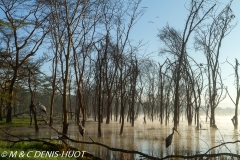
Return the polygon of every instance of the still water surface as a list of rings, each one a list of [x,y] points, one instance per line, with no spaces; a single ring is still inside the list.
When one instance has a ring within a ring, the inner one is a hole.
[[[135,123],[135,127],[131,127],[131,124],[125,121],[124,133],[120,137],[119,133],[120,129],[120,124],[117,122],[112,122],[109,124],[102,123],[102,137],[98,139],[98,133],[97,131],[98,123],[90,120],[86,122],[86,132],[83,137],[79,134],[77,126],[74,121],[70,122],[68,136],[73,139],[81,141],[92,141],[88,138],[90,137],[95,141],[115,148],[119,148],[129,150],[136,150],[155,157],[164,157],[167,155],[176,154],[187,155],[202,154],[212,147],[220,144],[224,142],[231,142],[239,140],[239,131],[234,129],[230,116],[219,116],[215,118],[218,129],[211,129],[208,122],[202,121],[206,118],[201,117],[202,130],[196,130],[194,123],[192,126],[188,126],[185,119],[181,119],[178,129],[180,136],[176,133],[174,134],[174,138],[171,146],[167,150],[165,146],[165,139],[172,131],[173,124],[171,123],[166,126],[161,124],[156,120],[153,122],[147,119],[147,124],[143,124],[143,117],[139,117]],[[107,159],[140,159],[139,155],[134,155],[123,153],[109,151],[103,147],[95,145],[91,145],[71,143],[74,147],[77,147],[82,150],[87,151],[97,156]],[[59,136],[56,132],[46,125],[40,125],[40,131],[37,135],[34,131],[34,127],[27,127],[9,128],[9,132],[18,135],[39,138],[56,138]],[[209,153],[229,152],[239,154],[239,148],[240,150],[239,142],[218,147]],[[55,128],[61,131],[61,125],[54,125]]]

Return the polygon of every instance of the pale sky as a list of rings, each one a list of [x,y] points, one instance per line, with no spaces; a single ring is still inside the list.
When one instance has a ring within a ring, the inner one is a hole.
[[[185,20],[187,17],[188,13],[184,6],[190,1],[184,0],[142,0],[141,7],[147,8],[145,13],[134,27],[131,33],[131,39],[135,41],[143,40],[143,43],[148,43],[143,49],[147,48],[146,53],[155,52],[152,56],[156,59],[161,43],[157,37],[158,29],[160,29],[168,23],[170,27],[171,26],[180,31],[184,26]],[[222,47],[220,53],[220,61],[222,73],[222,77],[224,80],[224,84],[226,85],[233,96],[234,100],[236,95],[236,90],[234,86],[234,76],[229,76],[235,72],[232,67],[226,63],[222,64],[227,58],[230,63],[235,64],[235,57],[240,61],[240,24],[238,24],[232,31],[223,41]],[[240,18],[240,9],[239,11],[240,4],[240,0],[233,0],[232,9],[235,15],[235,21],[238,22]],[[195,53],[193,48],[191,55],[196,61],[200,63],[205,61],[205,58],[203,54]],[[228,97],[220,103],[219,107],[235,107],[231,101]],[[230,1],[227,0],[221,0],[222,4],[222,7]],[[157,59],[161,61],[160,57]],[[188,43],[191,45],[192,42]],[[193,47],[189,46],[187,47]]]
[[[146,7],[146,12],[135,25],[131,31],[130,38],[134,44],[141,40],[145,43],[148,43],[141,50],[147,54],[153,52],[152,56],[156,60],[162,60],[158,55],[159,49],[161,44],[158,38],[157,39],[158,30],[165,26],[167,23],[171,26],[178,30],[183,29],[185,21],[188,13],[184,6],[186,4],[191,0],[142,0],[140,7]],[[223,40],[223,44],[220,52],[220,63],[223,63],[227,58],[230,63],[234,64],[236,57],[240,62],[240,25],[239,23],[228,36]],[[223,83],[227,86],[233,97],[235,100],[236,91],[234,85],[234,76],[228,76],[234,73],[233,67],[226,63],[221,65],[222,73],[222,78],[225,79]],[[240,9],[239,11],[240,4],[240,0],[233,0],[232,7],[235,17],[236,23],[240,18]],[[194,52],[193,48],[191,55],[197,62],[201,63],[205,61],[205,56]],[[225,107],[235,107],[228,97],[218,106]],[[229,2],[229,0],[221,0],[222,3],[225,4]],[[50,69],[46,66],[47,70]],[[0,15],[1,18],[1,12]]]

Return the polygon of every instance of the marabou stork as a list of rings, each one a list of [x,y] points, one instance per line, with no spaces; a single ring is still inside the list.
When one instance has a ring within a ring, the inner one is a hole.
[[[166,139],[166,148],[167,148],[171,145],[173,137],[174,131],[174,130],[179,134],[175,127],[173,127],[172,130],[173,130],[172,134],[169,135]]]
[[[79,121],[78,125],[79,133],[83,136],[85,132],[85,129],[80,123]]]

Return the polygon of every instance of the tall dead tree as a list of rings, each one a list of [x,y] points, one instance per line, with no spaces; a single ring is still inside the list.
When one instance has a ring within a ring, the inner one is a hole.
[[[97,95],[97,102],[98,120],[98,137],[101,137],[102,133],[101,129],[101,125],[103,116],[103,82],[103,74],[104,60],[107,60],[103,57],[106,56],[107,50],[104,46],[102,43],[99,43],[100,47],[96,46],[96,44],[94,44],[95,48],[97,52],[97,60],[95,66],[95,75]],[[107,36],[105,40],[107,44],[108,42],[108,40]],[[105,47],[106,47],[107,47],[107,45],[106,44]],[[103,49],[104,53],[102,51]]]
[[[119,73],[120,75],[119,80],[118,84],[119,82],[120,92],[120,118],[121,122],[120,133],[118,134],[122,135],[123,134],[123,130],[124,124],[125,114],[126,106],[127,102],[126,102],[128,97],[127,92],[127,82],[128,84],[127,78],[128,78],[130,74],[129,73],[129,69],[127,67],[126,63],[127,59],[126,56],[121,56],[120,61],[119,59],[120,63],[120,67],[119,65],[120,73]]]
[[[220,50],[223,40],[231,31],[235,26],[232,22],[235,17],[231,9],[231,5],[232,1],[224,7],[218,15],[212,15],[210,24],[208,25],[200,26],[196,32],[197,34],[195,38],[195,46],[197,50],[199,50],[203,51],[207,61],[207,63],[205,67],[203,63],[202,66],[207,68],[207,72],[206,72],[208,80],[208,84],[207,95],[209,99],[209,105],[211,113],[210,118],[210,127],[217,128],[215,121],[215,110],[218,105],[225,97],[224,90],[224,86],[222,82],[221,75],[221,71],[219,62]]]
[[[129,70],[128,66],[126,66],[127,57],[128,57],[127,53],[128,48],[130,45],[129,36],[132,29],[134,25],[143,14],[144,13],[144,9],[139,9],[139,7],[141,0],[133,1],[129,1],[127,2],[123,0],[119,1],[114,1],[108,2],[113,4],[113,6],[110,6],[115,10],[110,10],[110,14],[106,15],[104,23],[105,22],[111,22],[106,19],[111,19],[111,16],[113,16],[112,20],[112,24],[104,26],[106,34],[110,37],[114,37],[115,39],[111,38],[112,41],[115,47],[115,52],[117,72],[115,69],[113,73],[115,73],[119,75],[115,83],[119,83],[117,88],[119,91],[120,101],[121,119],[122,125],[121,123],[120,134],[124,133],[123,132],[125,108],[126,94],[127,90],[126,85],[127,85],[126,81],[129,75]],[[112,95],[111,94],[107,113],[110,116],[111,102]],[[111,82],[111,86],[108,86],[108,88],[114,87],[111,79],[108,79],[108,82]],[[111,11],[118,11],[113,14],[112,15]]]
[[[132,76],[130,78],[130,97],[131,95],[130,100],[131,103],[130,104],[129,110],[130,108],[130,115],[131,119],[130,119],[132,127],[134,127],[135,115],[135,110],[136,98],[136,94],[137,80],[139,73],[138,65],[138,61],[137,61],[136,57],[132,57],[131,55],[131,64],[130,69],[131,67]]]
[[[159,63],[158,79],[159,77],[158,86],[158,90],[159,94],[158,92],[160,103],[159,101],[160,109],[160,116],[159,114],[160,119],[160,123],[163,124],[164,108],[164,87],[166,83],[165,76],[166,76],[164,72],[163,71],[163,67],[168,60],[169,59],[165,60],[163,64],[161,66],[159,62],[158,65]]]
[[[159,36],[160,38],[168,48],[167,49],[168,53],[176,55],[178,60],[177,62],[175,79],[176,84],[175,82],[174,107],[174,127],[178,128],[177,127],[179,122],[178,123],[179,111],[179,96],[180,82],[182,70],[181,70],[183,62],[184,56],[188,53],[186,52],[187,48],[186,47],[190,37],[197,26],[199,26],[209,15],[211,11],[213,11],[215,4],[212,4],[205,0],[191,0],[190,4],[189,2],[189,7],[187,7],[189,14],[187,17],[184,27],[183,32],[182,32],[177,35],[175,35],[179,33],[172,28],[167,26],[167,27],[162,30],[160,30]],[[173,37],[178,38],[175,40],[170,38]]]
[[[54,26],[54,29],[51,30],[53,44],[56,46],[57,56],[61,73],[61,77],[62,87],[61,91],[62,95],[63,117],[63,127],[62,131],[63,135],[66,135],[68,131],[68,113],[69,115],[68,106],[68,88],[69,78],[70,66],[73,55],[73,47],[79,40],[79,36],[81,29],[79,26],[85,12],[88,2],[79,0],[75,1],[71,0],[69,1],[65,0],[63,1],[54,1],[48,2],[48,9],[51,14],[52,15],[48,18],[50,26]]]
[[[80,18],[77,27],[79,28],[77,29],[78,35],[78,39],[75,39],[74,43],[72,43],[73,53],[73,65],[74,73],[77,89],[76,88],[78,104],[77,102],[76,114],[77,118],[76,117],[77,122],[81,122],[84,127],[85,125],[86,118],[87,116],[87,104],[90,96],[89,91],[90,88],[89,81],[92,70],[91,69],[91,57],[90,59],[92,52],[93,52],[95,43],[99,43],[95,41],[101,41],[95,39],[96,37],[97,32],[97,28],[101,28],[99,26],[102,16],[101,9],[100,9],[103,4],[108,2],[102,2],[102,3],[98,1],[93,0],[95,1],[89,1],[89,2],[85,4],[82,17]],[[80,120],[80,114],[82,114],[82,120]],[[88,109],[89,112],[91,110],[89,109]],[[89,71],[88,69],[87,67],[89,67]]]
[[[32,68],[31,70],[29,66],[28,69],[28,86],[31,97],[31,102],[29,107],[30,109],[30,127],[32,124],[32,113],[33,115],[34,122],[35,128],[35,132],[38,132],[39,130],[37,119],[36,107],[33,103],[35,98],[36,88],[36,82],[34,82],[34,80],[32,83],[33,75],[34,71]],[[32,88],[32,84],[33,83],[34,88],[33,86]]]
[[[52,91],[50,99],[50,110],[49,121],[51,127],[53,123],[54,107],[55,100],[55,96],[57,89],[57,69],[58,65],[57,50],[55,50],[55,54],[52,60],[52,72],[51,81]],[[57,46],[56,48],[58,48]]]
[[[227,87],[226,89],[227,93],[231,100],[234,104],[235,106],[235,113],[232,119],[231,119],[234,126],[234,129],[237,129],[238,127],[238,108],[240,96],[240,84],[239,73],[238,69],[239,63],[237,59],[235,59],[235,66],[233,66],[233,65],[229,63],[234,69],[235,77],[235,83],[237,96],[236,94],[236,100],[234,101],[232,97],[228,91]]]
[[[196,129],[199,129],[200,127],[200,121],[199,123],[200,115],[201,99],[201,94],[204,88],[203,83],[204,83],[203,78],[203,73],[200,66],[196,63],[196,61],[192,59],[196,65],[196,67],[194,71],[193,68],[190,67],[189,70],[189,75],[191,78],[191,83],[193,90],[193,107],[195,111],[195,117]]]
[[[155,81],[157,72],[156,71],[156,67],[154,63],[151,63],[151,66],[149,66],[147,76],[147,82],[148,86],[147,93],[148,112],[148,116],[149,116],[152,122],[153,122],[154,118],[153,117],[155,116],[156,104],[155,106],[156,102],[155,92],[156,90],[156,83]]]

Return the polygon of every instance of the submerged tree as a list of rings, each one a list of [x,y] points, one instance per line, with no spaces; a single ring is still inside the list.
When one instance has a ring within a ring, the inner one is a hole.
[[[210,120],[210,126],[214,128],[218,128],[217,127],[215,123],[215,110],[218,105],[225,97],[224,90],[224,86],[222,82],[221,76],[221,72],[219,62],[220,50],[223,40],[231,31],[235,26],[236,25],[231,23],[235,17],[233,13],[232,14],[231,6],[232,0],[231,2],[224,7],[224,8],[217,16],[213,15],[211,18],[211,22],[209,25],[199,26],[197,32],[196,31],[197,34],[195,38],[195,49],[203,51],[207,61],[206,68],[207,68],[206,72],[208,80],[207,97],[208,95],[209,100],[210,101],[208,101],[211,113]],[[202,66],[205,64],[201,64]]]
[[[68,129],[68,112],[69,114],[68,107],[68,94],[70,66],[73,54],[74,47],[80,39],[79,35],[81,30],[80,24],[88,4],[87,2],[79,0],[77,1],[66,1],[61,2],[56,1],[52,2],[48,2],[49,10],[51,14],[49,18],[49,24],[55,28],[51,30],[53,44],[56,48],[55,54],[55,58],[59,58],[58,59],[61,75],[61,81],[63,85],[61,89],[62,96],[63,116],[63,127],[62,131],[63,135],[67,135]]]
[[[238,127],[238,108],[240,96],[240,86],[239,71],[238,72],[239,63],[237,59],[235,59],[235,66],[233,66],[233,65],[229,63],[234,69],[235,75],[235,83],[237,95],[236,96],[236,100],[234,101],[232,97],[229,93],[227,87],[226,90],[228,95],[233,103],[234,103],[235,107],[235,113],[232,119],[231,119],[234,126],[234,129],[237,129]]]
[[[36,69],[31,69],[34,67],[29,68],[31,67],[27,67],[28,69],[28,86],[31,97],[31,102],[29,107],[30,109],[30,127],[32,124],[32,113],[34,117],[33,116],[35,128],[35,132],[38,132],[39,130],[37,119],[36,107],[33,102],[34,102],[36,90],[36,80],[37,79],[33,78],[35,70]],[[32,82],[33,84],[34,87],[32,87]],[[33,83],[32,81],[33,79]]]
[[[184,27],[183,32],[177,32],[174,28],[170,27],[167,25],[166,27],[159,31],[158,37],[163,41],[166,46],[165,49],[165,53],[174,54],[177,58],[177,62],[176,69],[174,77],[175,84],[174,99],[174,127],[176,127],[176,129],[179,122],[178,120],[180,112],[180,103],[179,99],[180,83],[182,71],[182,67],[184,59],[184,55],[185,57],[187,55],[186,48],[190,37],[195,29],[206,19],[214,8],[215,4],[212,4],[204,0],[191,0],[190,4],[188,8],[189,14],[185,23]]]

